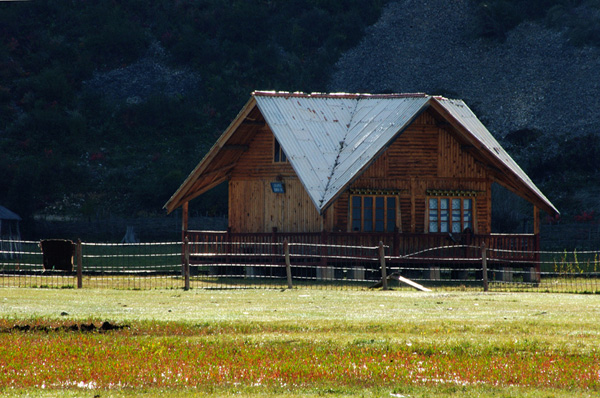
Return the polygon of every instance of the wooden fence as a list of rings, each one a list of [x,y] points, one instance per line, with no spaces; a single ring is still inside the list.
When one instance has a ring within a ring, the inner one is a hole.
[[[389,246],[382,244],[374,246],[345,246],[341,245],[284,241],[280,243],[265,242],[231,241],[217,239],[210,242],[202,242],[202,252],[198,242],[169,242],[126,244],[73,242],[75,251],[68,255],[72,269],[58,270],[45,259],[38,241],[0,242],[0,279],[0,287],[96,288],[141,289],[170,288],[184,289],[203,288],[286,288],[363,289],[375,287],[414,289],[406,281],[411,281],[430,289],[461,289],[517,291],[600,292],[600,256],[598,251],[528,252],[506,249],[490,248],[486,246],[448,245],[398,256],[391,254]],[[533,257],[540,259],[541,270],[524,266],[523,258],[529,259]]]
[[[523,269],[534,267],[540,272],[539,253],[539,236],[531,234],[493,234],[485,235],[463,234],[432,234],[382,233],[327,232],[317,233],[281,233],[274,230],[270,233],[232,233],[228,231],[185,231],[190,243],[191,263],[202,264],[206,254],[227,262],[233,258],[258,258],[266,256],[271,260],[277,246],[286,241],[297,248],[296,254],[304,258],[303,262],[324,266],[329,262],[336,262],[335,256],[344,256],[359,259],[370,256],[370,252],[364,248],[377,246],[382,241],[386,247],[386,252],[393,264],[399,267],[413,265],[439,263],[458,268],[467,267],[474,262],[480,262],[481,257],[480,248],[485,245],[489,250],[488,256],[497,264],[505,263],[509,266]]]

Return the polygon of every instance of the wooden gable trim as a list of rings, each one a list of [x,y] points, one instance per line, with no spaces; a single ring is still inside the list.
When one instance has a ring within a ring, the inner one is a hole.
[[[168,213],[179,207],[186,202],[193,199],[227,179],[226,174],[223,174],[219,179],[211,181],[206,187],[199,189],[196,185],[197,181],[201,178],[203,173],[211,163],[219,154],[226,145],[229,140],[251,112],[256,106],[256,99],[252,96],[229,126],[201,161],[194,169],[178,189],[164,206]]]

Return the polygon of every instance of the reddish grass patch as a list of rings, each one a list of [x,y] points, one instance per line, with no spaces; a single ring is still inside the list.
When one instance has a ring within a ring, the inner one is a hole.
[[[259,339],[254,335],[226,333],[221,336],[203,333],[199,328],[164,324],[156,326],[138,325],[111,332],[73,333],[60,328],[66,324],[56,323],[50,326],[56,333],[33,329],[22,331],[16,329],[0,334],[0,388],[134,388],[240,386],[339,387],[454,384],[461,385],[518,386],[544,388],[600,390],[600,359],[596,353],[578,354],[539,350],[536,346],[517,348],[513,346],[480,348],[398,344],[367,342],[340,343],[328,340],[290,339],[288,334],[282,333],[279,338]]]

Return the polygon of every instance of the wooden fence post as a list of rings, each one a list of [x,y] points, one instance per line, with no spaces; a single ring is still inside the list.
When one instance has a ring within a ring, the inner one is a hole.
[[[535,270],[535,282],[537,283],[541,282],[541,257],[540,250],[541,252],[540,241],[540,235],[539,233],[535,235],[535,252],[534,256]]]
[[[83,257],[82,252],[82,244],[81,239],[78,239],[76,247],[77,265],[77,288],[80,289],[82,288],[82,261]]]
[[[382,241],[380,241],[378,250],[380,261],[382,277],[382,289],[384,290],[388,290],[387,279],[387,274],[385,258],[385,252],[384,245]]]
[[[184,290],[186,291],[190,289],[190,269],[189,265],[190,255],[190,250],[189,239],[186,235],[184,242],[184,254],[185,252],[184,259],[183,267],[184,279]]]
[[[231,264],[231,258],[230,254],[232,254],[232,231],[230,226],[228,226],[226,231],[225,238],[225,252],[226,254],[225,259],[225,263],[227,264]],[[239,247],[241,246],[236,246],[236,254],[239,254]],[[217,271],[220,268],[217,266],[214,267]],[[215,250],[216,252],[216,248],[215,246]]]
[[[182,224],[181,237],[182,241],[184,241],[188,235],[189,221],[189,202],[184,202],[182,206]],[[185,259],[185,246],[182,247],[181,258],[182,264],[184,263]],[[183,275],[183,268],[182,270],[182,277]]]
[[[320,244],[321,242],[320,253],[320,266],[322,267],[326,267],[328,263],[327,254],[327,250],[328,250],[326,246],[328,240],[327,237],[327,231],[323,229],[321,232],[321,239]]]
[[[484,241],[481,246],[482,267],[483,285],[484,291],[487,292],[489,287],[488,284],[487,262],[487,249]]]
[[[293,289],[292,278],[291,265],[290,258],[289,245],[287,239],[285,239],[283,243],[284,254],[285,258],[286,271],[287,279],[288,289]]]
[[[277,249],[277,236],[278,228],[276,227],[272,227],[271,240],[271,245],[270,256],[268,257],[269,261],[268,269],[269,271],[268,275],[272,277],[273,275],[273,268],[276,263]]]

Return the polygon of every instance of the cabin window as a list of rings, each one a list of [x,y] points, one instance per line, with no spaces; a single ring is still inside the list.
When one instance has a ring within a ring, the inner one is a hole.
[[[274,154],[273,159],[275,163],[284,163],[288,161],[287,157],[280,144],[276,138],[274,138]]]
[[[350,201],[351,231],[372,232],[392,232],[396,229],[397,209],[398,200],[397,196],[361,195],[351,195]]]
[[[428,231],[431,233],[458,233],[462,232],[468,228],[473,230],[473,198],[446,197],[428,198]]]

